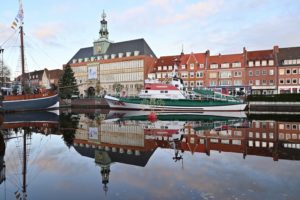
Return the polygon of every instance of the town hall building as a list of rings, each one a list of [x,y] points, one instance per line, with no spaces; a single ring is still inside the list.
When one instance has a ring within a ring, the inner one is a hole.
[[[100,22],[101,26],[99,33],[99,37],[93,44],[93,46],[79,49],[78,51],[71,59],[68,63],[72,69],[78,85],[79,92],[81,97],[93,96],[97,96],[105,94],[113,94],[120,93],[124,95],[135,95],[144,87],[144,82],[156,59],[156,56],[144,39],[138,39],[120,42],[113,42],[109,39],[109,35],[105,13],[103,10],[102,19]]]

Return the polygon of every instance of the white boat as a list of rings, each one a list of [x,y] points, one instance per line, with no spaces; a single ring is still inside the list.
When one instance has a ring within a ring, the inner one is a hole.
[[[204,111],[242,111],[246,109],[247,104],[241,100],[229,95],[225,95],[220,93],[205,89],[191,91],[187,91],[184,86],[182,79],[178,78],[175,75],[169,83],[162,83],[157,81],[149,80],[145,81],[145,86],[143,90],[139,93],[138,97],[115,97],[107,95],[106,94],[105,98],[111,109],[118,109],[141,110],[148,110],[181,111],[195,112]]]

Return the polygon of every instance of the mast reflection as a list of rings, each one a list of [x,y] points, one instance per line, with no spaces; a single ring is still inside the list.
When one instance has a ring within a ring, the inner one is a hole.
[[[5,140],[13,139],[17,141],[15,149],[19,150],[19,154],[18,158],[14,158],[16,166],[6,166],[9,167],[14,167],[18,172],[15,173],[16,176],[20,176],[16,179],[22,179],[18,182],[22,185],[16,185],[17,189],[14,193],[16,199],[28,199],[27,192],[27,188],[28,184],[27,182],[28,162],[30,158],[30,142],[32,133],[40,133],[45,135],[54,134],[58,134],[59,121],[58,120],[58,112],[33,111],[29,112],[6,113],[2,116],[3,120],[1,125],[0,142],[0,184],[6,180],[5,173],[5,167],[6,167],[4,159],[5,149]]]

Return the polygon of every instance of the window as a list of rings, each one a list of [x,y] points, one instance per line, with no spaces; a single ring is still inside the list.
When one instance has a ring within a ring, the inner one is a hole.
[[[274,80],[269,80],[269,85],[274,85]]]
[[[196,71],[196,77],[198,78],[203,77],[203,72],[202,71],[198,71],[197,73]]]
[[[249,71],[249,76],[253,76],[253,71]]]
[[[267,81],[266,80],[262,80],[262,85],[267,85]]]
[[[231,78],[232,76],[231,71],[222,71],[219,73],[219,77],[222,78]]]
[[[291,70],[290,69],[286,69],[286,74],[291,74]]]
[[[181,78],[188,78],[188,72],[181,72]]]
[[[229,68],[229,63],[222,63],[221,66],[221,68]]]
[[[260,75],[260,71],[258,70],[256,70],[255,73],[256,76],[259,76]]]
[[[260,80],[256,80],[255,83],[255,85],[259,86],[260,84]]]
[[[209,74],[209,78],[217,78],[217,73],[216,72],[212,72]]]
[[[266,60],[262,60],[262,66],[266,66],[267,65],[267,61]]]
[[[210,82],[210,86],[216,86],[216,81],[215,80],[211,80]]]
[[[249,67],[253,67],[254,65],[253,61],[249,61],[248,64]]]
[[[190,87],[194,87],[194,82],[190,82]]]
[[[210,64],[210,68],[213,69],[214,69],[218,68],[218,64]]]
[[[269,70],[269,75],[274,75],[274,70],[272,69]]]
[[[220,80],[219,83],[219,85],[223,86],[227,86],[231,85],[231,80]]]
[[[269,66],[273,66],[274,64],[274,60],[269,60]]]
[[[173,66],[168,66],[168,70],[173,70]]]
[[[272,129],[274,128],[274,123],[273,122],[269,122],[269,128]]]
[[[253,132],[249,132],[249,137],[252,138],[253,138]]]
[[[255,61],[255,66],[260,66],[260,61]]]
[[[262,75],[267,75],[267,71],[266,70],[262,70]]]
[[[161,73],[157,73],[157,77],[158,79],[161,78]]]
[[[234,62],[233,64],[232,62],[232,67],[241,67],[241,62]]]
[[[290,84],[291,83],[291,79],[286,79],[286,84]]]
[[[234,80],[234,84],[235,86],[242,85],[242,80]]]
[[[167,70],[167,66],[163,66],[163,70]]]
[[[297,79],[295,78],[293,78],[292,81],[293,84],[297,84]]]
[[[182,65],[181,66],[182,69],[186,69],[186,65],[184,64]]]
[[[158,66],[158,71],[161,71],[162,69],[162,67],[160,66]]]
[[[284,69],[279,69],[279,75],[284,75],[285,73]]]
[[[292,69],[292,73],[295,74],[297,74],[297,69]]]
[[[201,68],[204,68],[204,64],[199,64],[200,69]]]
[[[280,84],[284,84],[284,79],[280,79],[279,82]]]
[[[190,72],[190,78],[194,78],[194,72]]]
[[[199,87],[203,86],[203,81],[196,81],[196,86]]]
[[[260,133],[258,132],[257,131],[255,137],[258,138],[260,138]]]
[[[253,80],[249,80],[249,85],[253,85]]]
[[[292,130],[297,130],[297,124],[293,124],[292,126]]]
[[[234,77],[241,77],[242,76],[242,72],[240,71],[235,71],[234,73]]]
[[[193,70],[194,68],[194,64],[192,62],[190,65],[190,69]]]

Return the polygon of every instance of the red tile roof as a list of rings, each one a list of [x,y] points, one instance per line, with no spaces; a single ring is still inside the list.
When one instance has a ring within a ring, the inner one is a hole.
[[[212,63],[218,64],[227,63],[239,62],[243,62],[243,54],[229,54],[227,55],[217,55],[209,56],[209,61],[210,65]]]
[[[259,51],[248,51],[247,54],[247,59],[250,60],[259,60],[270,59],[274,59],[273,50],[261,50]]]
[[[158,59],[157,60],[155,64],[156,68],[158,66],[173,66],[176,59],[178,60],[180,59],[180,55],[175,55],[171,56],[163,56]]]

